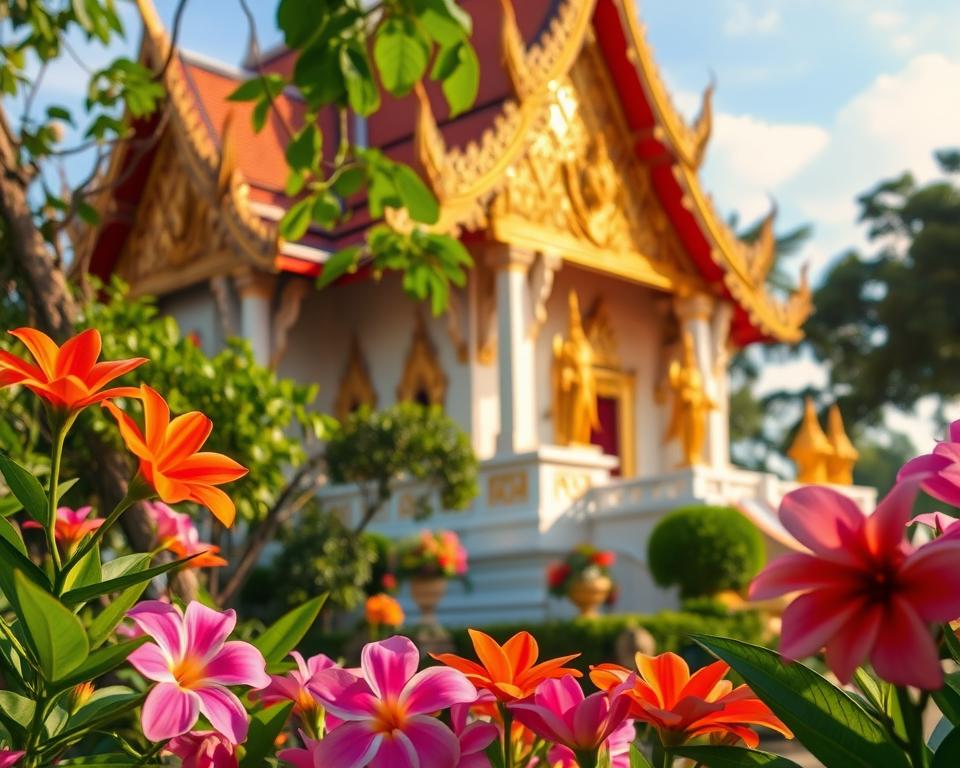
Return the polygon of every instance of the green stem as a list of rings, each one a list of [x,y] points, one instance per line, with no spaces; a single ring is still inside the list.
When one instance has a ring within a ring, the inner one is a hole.
[[[93,532],[76,551],[61,570],[55,584],[55,591],[57,595],[61,594],[66,578],[72,569],[95,547],[100,543],[105,535],[117,521],[124,512],[137,502],[150,498],[154,492],[152,488],[138,473],[129,483],[127,493],[111,512],[102,525]]]
[[[655,768],[672,768],[674,759],[671,753],[657,740],[653,743],[652,761]]]
[[[512,724],[513,720],[511,711],[505,705],[501,704],[500,707],[503,719],[504,728],[503,751],[503,763],[506,768],[514,768],[514,757],[512,741]]]
[[[55,531],[56,527],[59,490],[59,480],[62,458],[62,453],[67,432],[74,421],[74,417],[68,417],[57,430],[52,445],[52,452],[50,473],[48,518],[45,527],[48,548],[54,565],[54,577],[58,579],[62,564],[60,555],[56,540]]]
[[[907,735],[909,756],[912,768],[929,768],[929,754],[924,740],[922,716],[929,696],[927,692],[921,693],[919,701],[915,703],[911,697],[908,688],[901,686],[897,686],[896,691],[901,710],[903,714]]]

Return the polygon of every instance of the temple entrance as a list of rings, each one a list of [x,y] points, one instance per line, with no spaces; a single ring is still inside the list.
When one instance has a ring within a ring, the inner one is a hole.
[[[600,428],[591,432],[591,443],[600,447],[604,454],[616,456],[620,461],[620,465],[611,474],[618,477],[631,477],[635,474],[634,449],[635,436],[634,427],[634,384],[632,374],[621,369],[614,369],[603,366],[594,366],[596,380],[598,413]]]
[[[591,431],[591,443],[600,447],[604,454],[621,457],[619,427],[619,416],[620,404],[618,398],[598,396],[597,401],[598,415],[600,424],[598,428]],[[622,476],[622,468],[620,465],[610,472],[612,476]]]

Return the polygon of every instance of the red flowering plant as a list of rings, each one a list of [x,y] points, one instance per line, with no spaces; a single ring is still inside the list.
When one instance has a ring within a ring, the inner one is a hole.
[[[424,530],[417,536],[399,544],[397,550],[397,575],[402,578],[421,579],[437,578],[454,579],[465,579],[468,569],[468,554],[456,533],[449,531],[435,531]]]
[[[572,584],[580,580],[601,577],[610,578],[613,585],[610,592],[611,596],[616,594],[616,586],[612,581],[612,568],[616,560],[616,555],[613,551],[599,549],[589,544],[581,544],[566,555],[563,560],[550,565],[547,570],[547,583],[550,594],[561,598],[567,596]]]

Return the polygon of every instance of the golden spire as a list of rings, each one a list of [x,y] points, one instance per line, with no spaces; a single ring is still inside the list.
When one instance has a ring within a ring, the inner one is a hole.
[[[834,404],[830,409],[828,419],[828,436],[832,449],[833,454],[828,460],[827,465],[828,479],[830,483],[845,485],[851,485],[853,481],[853,469],[859,457],[859,453],[845,432],[842,415],[838,405]]]
[[[828,481],[828,461],[833,455],[833,449],[830,442],[820,426],[813,400],[809,395],[806,399],[803,420],[787,455],[797,464],[797,481],[805,483],[823,483]]]

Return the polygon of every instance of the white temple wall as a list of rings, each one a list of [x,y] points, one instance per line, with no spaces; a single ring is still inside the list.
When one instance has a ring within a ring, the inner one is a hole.
[[[214,355],[222,349],[225,343],[222,326],[213,297],[208,286],[203,283],[163,297],[158,304],[162,312],[173,317],[179,325],[182,335],[187,336],[193,333],[199,341],[201,348],[206,355]]]
[[[556,276],[553,290],[547,305],[547,318],[538,338],[536,356],[538,402],[541,406],[538,416],[539,437],[543,444],[554,444],[554,432],[550,406],[553,398],[552,383],[553,338],[557,334],[568,335],[568,295],[571,288],[577,291],[582,315],[586,319],[598,298],[602,296],[615,335],[622,368],[634,376],[634,434],[635,476],[649,476],[672,468],[676,461],[670,459],[662,440],[666,428],[669,402],[658,403],[656,395],[663,369],[664,295],[647,288],[565,265]]]

